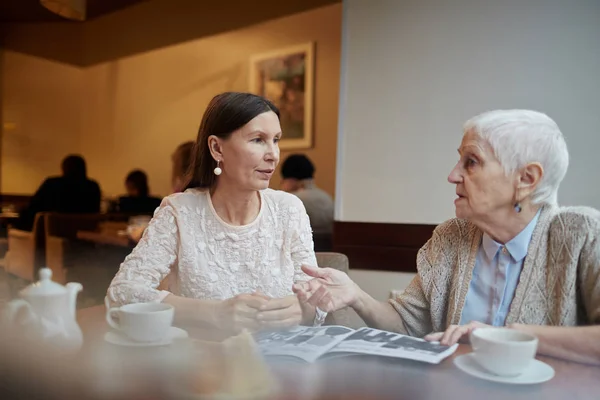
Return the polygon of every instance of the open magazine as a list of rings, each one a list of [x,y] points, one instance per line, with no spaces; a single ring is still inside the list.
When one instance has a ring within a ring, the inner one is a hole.
[[[446,346],[400,334],[365,327],[357,330],[341,326],[332,325],[319,327],[298,327],[288,330],[272,332],[264,332],[257,334],[256,340],[261,351],[266,357],[290,357],[310,363],[322,359],[346,355],[370,355],[408,359],[430,363],[437,364],[447,357],[454,353],[458,345]]]

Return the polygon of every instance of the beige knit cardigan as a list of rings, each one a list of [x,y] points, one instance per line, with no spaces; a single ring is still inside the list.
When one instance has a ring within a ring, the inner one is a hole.
[[[515,293],[505,323],[517,323],[541,325],[574,326],[600,323],[600,211],[585,207],[560,207],[545,206],[542,210],[531,239]],[[473,224],[465,220],[453,219],[438,225],[429,241],[417,252],[417,275],[404,292],[390,302],[401,317],[405,333],[420,337],[432,332],[443,331],[451,324],[459,324],[483,232]]]

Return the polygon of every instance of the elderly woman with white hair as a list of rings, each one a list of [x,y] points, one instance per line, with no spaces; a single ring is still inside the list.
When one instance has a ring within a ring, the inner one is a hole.
[[[369,326],[385,330],[396,331],[449,345],[462,339],[475,328],[486,325],[506,326],[536,334],[540,340],[539,353],[583,362],[600,363],[600,326],[591,326],[600,322],[600,211],[586,207],[558,207],[557,192],[567,170],[569,158],[566,144],[557,124],[545,114],[526,110],[496,110],[479,115],[466,122],[459,151],[460,159],[447,179],[456,186],[456,217],[439,225],[417,256],[417,275],[403,293],[388,302],[378,302],[363,291],[345,274],[330,269],[302,268],[314,279],[293,286],[300,299],[324,311],[333,311],[348,306],[353,307]]]

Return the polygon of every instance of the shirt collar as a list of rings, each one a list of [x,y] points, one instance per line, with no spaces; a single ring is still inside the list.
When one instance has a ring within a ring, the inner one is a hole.
[[[508,242],[507,242],[505,246],[512,258],[514,262],[519,262],[523,260],[527,254],[528,247],[534,230],[540,215],[541,208],[526,227],[516,236]],[[501,244],[495,241],[488,235],[485,232],[482,239],[482,245],[486,255],[489,259],[493,259],[498,251],[502,246]]]
[[[302,180],[303,188],[306,190],[313,189],[315,186],[314,180],[311,178],[306,179]]]

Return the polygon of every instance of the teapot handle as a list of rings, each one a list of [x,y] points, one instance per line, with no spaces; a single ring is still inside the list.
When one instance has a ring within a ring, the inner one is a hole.
[[[7,323],[14,324],[17,316],[20,311],[25,308],[27,312],[27,317],[24,323],[26,324],[32,321],[37,321],[37,316],[33,311],[29,303],[22,299],[16,299],[8,303],[6,308],[4,317]]]

